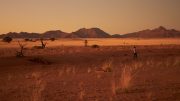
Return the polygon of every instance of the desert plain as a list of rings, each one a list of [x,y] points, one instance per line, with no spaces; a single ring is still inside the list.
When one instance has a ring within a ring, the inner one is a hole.
[[[180,39],[176,38],[158,39],[139,39],[111,38],[97,39],[88,39],[88,47],[84,47],[84,39],[58,39],[54,41],[46,40],[47,44],[45,49],[34,49],[33,46],[39,45],[41,41],[31,42],[27,42],[22,39],[15,39],[9,43],[0,41],[0,101],[180,101]],[[25,46],[24,55],[26,56],[19,58],[15,56],[16,52],[20,49],[17,41],[18,41]],[[138,58],[134,59],[132,50],[135,45],[137,49]],[[95,44],[99,46],[98,48],[90,47]]]

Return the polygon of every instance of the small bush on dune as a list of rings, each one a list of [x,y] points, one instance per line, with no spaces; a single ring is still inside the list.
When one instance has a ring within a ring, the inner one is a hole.
[[[100,46],[95,44],[95,45],[90,46],[93,48],[100,48]]]

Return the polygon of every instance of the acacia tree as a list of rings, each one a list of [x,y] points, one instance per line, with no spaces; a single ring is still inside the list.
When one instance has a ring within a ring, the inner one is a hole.
[[[3,38],[3,41],[6,42],[10,43],[12,40],[12,38],[8,36],[7,36]]]

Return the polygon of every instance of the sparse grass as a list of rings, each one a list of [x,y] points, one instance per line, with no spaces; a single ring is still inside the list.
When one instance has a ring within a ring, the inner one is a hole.
[[[125,64],[122,68],[122,70],[120,78],[119,85],[115,88],[115,92],[118,93],[129,93],[129,89],[130,91],[132,84],[133,86],[133,81],[138,74],[139,72],[144,70],[147,65],[148,64],[144,64],[144,62],[140,61],[134,61],[128,64]],[[143,67],[144,65],[145,67]]]
[[[98,99],[100,101],[128,101],[135,100],[139,101],[136,96],[140,96],[138,98],[146,101],[151,100],[153,96],[157,98],[160,96],[166,100],[165,98],[169,97],[170,100],[173,97],[179,99],[174,95],[179,93],[179,86],[178,79],[180,62],[179,53],[174,50],[180,51],[178,47],[173,48],[172,50],[167,46],[163,45],[163,47],[155,46],[150,47],[137,46],[140,51],[140,57],[138,57],[138,60],[133,60],[131,54],[130,50],[131,46],[111,46],[113,47],[102,46],[107,40],[103,39],[102,41],[92,40],[89,41],[90,45],[92,44],[100,44],[101,46],[99,50],[94,49],[90,48],[85,48],[78,46],[66,46],[68,45],[84,45],[82,40],[68,40],[64,41],[58,40],[49,44],[47,48],[42,50],[27,49],[27,58],[19,59],[14,59],[10,57],[14,55],[14,49],[18,49],[16,47],[12,48],[8,47],[4,48],[0,48],[0,59],[2,60],[0,76],[0,99],[6,101],[11,100],[20,101],[49,101],[47,100],[56,101],[65,101],[69,100],[86,101],[94,101]],[[52,59],[53,64],[49,65],[44,65],[44,61]],[[32,59],[36,56],[45,57],[51,56],[51,58],[39,59]],[[30,57],[34,62],[27,62]],[[8,61],[15,62],[11,64],[10,63],[2,63]],[[97,67],[101,69],[101,71],[96,71]],[[117,40],[111,40],[114,42],[120,42]],[[57,46],[63,43],[65,46]],[[128,45],[132,43],[128,41]],[[112,43],[107,43],[108,46]],[[150,52],[146,50],[151,49]],[[74,43],[70,44],[69,41]],[[141,38],[136,44],[138,44]],[[168,53],[172,53],[169,56]],[[24,60],[26,63],[23,64]],[[13,42],[9,44],[13,44]]]
[[[84,87],[84,83],[82,82],[80,82],[79,85],[80,90],[79,95],[79,99],[80,101],[84,101],[85,91]]]
[[[34,80],[34,86],[32,90],[32,99],[30,100],[35,101],[43,101],[43,99],[41,95],[42,95],[43,90],[44,90],[46,85],[45,80],[43,80],[41,76],[42,76],[40,72],[34,72],[33,71],[32,76]]]
[[[107,60],[102,64],[102,67],[101,67],[104,72],[112,72],[113,71],[113,67],[112,64],[113,60],[111,59]]]

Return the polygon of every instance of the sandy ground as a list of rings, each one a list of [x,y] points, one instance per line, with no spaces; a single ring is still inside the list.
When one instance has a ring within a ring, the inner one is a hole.
[[[46,49],[33,49],[28,45],[24,55],[27,57],[19,58],[15,58],[15,50],[18,50],[18,45],[14,44],[17,42],[10,43],[8,47],[6,43],[1,43],[0,54],[0,101],[180,101],[180,53],[180,47],[179,43],[172,43],[168,45],[161,45],[162,40],[156,45],[137,45],[138,57],[139,58],[134,60],[132,56],[132,45],[128,45],[108,46],[104,45],[99,48],[84,47],[78,44],[77,46],[69,45],[62,45],[56,46],[58,43],[54,46],[50,46],[51,42],[50,41]]]
[[[99,38],[101,39],[95,38],[90,38],[88,39],[87,37],[89,47],[90,46],[96,44],[102,46],[113,46],[126,45],[130,46],[128,45],[180,45],[180,38],[175,38],[159,39],[136,39],[138,38],[134,39],[122,38]],[[81,38],[77,39],[59,39],[55,41],[50,41],[46,40],[45,42],[47,42],[47,46],[50,47],[67,46],[84,46],[84,40],[86,39],[82,39]],[[25,42],[24,39],[13,39],[13,40],[10,45],[7,43],[3,43],[5,42],[0,41],[0,48],[13,48],[18,47],[18,42],[16,41],[22,41],[20,42],[27,45],[25,46],[31,48],[36,45],[40,45],[41,44],[40,41],[32,42]]]

